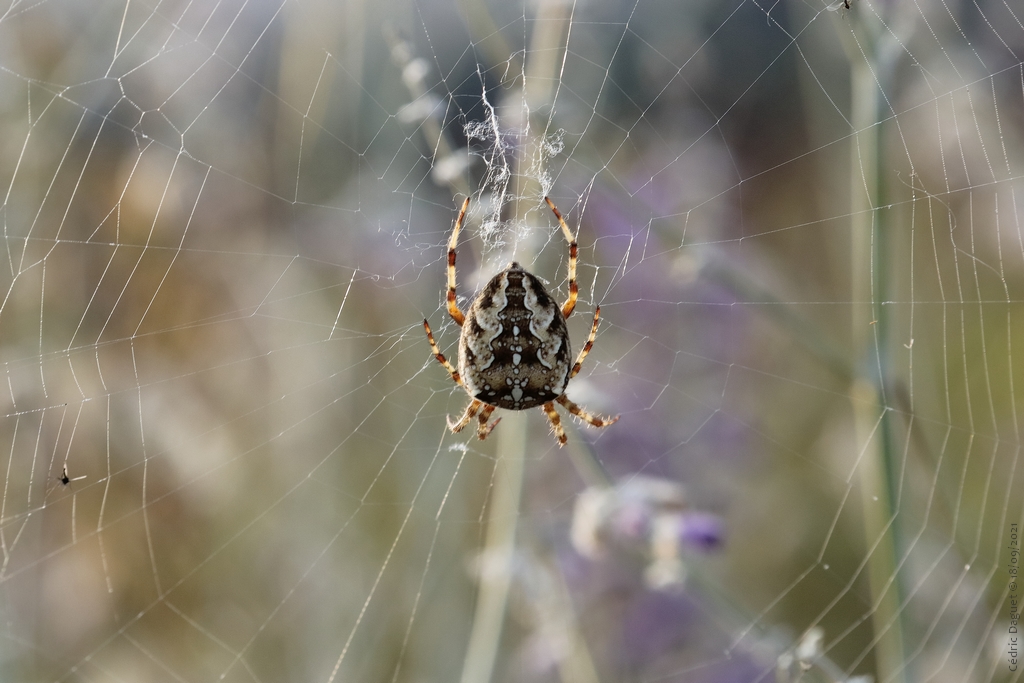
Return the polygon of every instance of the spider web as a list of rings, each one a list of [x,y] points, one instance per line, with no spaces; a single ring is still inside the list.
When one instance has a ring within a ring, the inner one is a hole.
[[[1020,423],[1024,284],[1024,10],[1005,0],[961,2],[556,2],[36,2],[15,0],[0,11],[0,207],[5,265],[0,300],[3,397],[0,520],[0,679],[16,681],[801,681],[1018,681],[1019,538],[1024,508]],[[578,235],[580,300],[568,326],[577,351],[600,304],[598,341],[567,393],[577,404],[622,419],[604,430],[581,427],[563,413],[570,444],[559,450],[540,411],[507,413],[486,442],[445,427],[469,401],[432,357],[420,321],[426,316],[450,359],[460,331],[445,311],[445,248],[459,204],[473,198],[458,250],[459,305],[514,257],[564,298],[568,250],[543,196],[553,199]]]

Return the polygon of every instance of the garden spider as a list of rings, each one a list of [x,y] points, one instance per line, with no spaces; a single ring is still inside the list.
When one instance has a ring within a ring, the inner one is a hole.
[[[514,262],[491,279],[476,297],[465,315],[456,303],[456,244],[470,201],[469,197],[463,203],[450,238],[447,259],[447,305],[450,316],[461,328],[459,347],[459,369],[454,368],[437,347],[427,319],[422,322],[434,355],[456,382],[473,398],[458,422],[446,421],[453,433],[459,432],[477,416],[479,439],[484,440],[501,419],[487,423],[496,407],[512,410],[524,410],[542,405],[559,445],[563,446],[568,440],[553,402],[558,402],[574,415],[596,427],[605,427],[620,419],[594,416],[570,400],[565,393],[567,384],[579,371],[594,342],[599,322],[600,306],[596,307],[590,334],[574,364],[570,366],[571,348],[565,319],[574,311],[578,295],[576,277],[577,243],[560,213],[550,199],[544,197],[554,213],[569,244],[568,279],[569,295],[565,303],[559,308],[538,278]]]

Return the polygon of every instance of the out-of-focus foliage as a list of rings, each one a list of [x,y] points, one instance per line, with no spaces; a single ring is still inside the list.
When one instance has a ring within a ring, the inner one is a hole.
[[[419,321],[429,317],[450,359],[460,330],[446,319],[444,249],[462,191],[477,198],[459,252],[459,294],[466,298],[514,255],[563,294],[567,252],[540,196],[550,192],[580,236],[580,311],[568,321],[577,351],[600,303],[602,330],[570,397],[622,420],[602,432],[577,429],[560,452],[538,413],[526,417],[527,456],[507,621],[497,647],[496,680],[767,680],[823,653],[819,675],[966,681],[1004,679],[1007,523],[1022,519],[1020,439],[1024,281],[1022,15],[1008,2],[946,3],[640,2],[219,2],[121,3],[56,0],[0,8],[0,217],[6,266],[0,272],[1,453],[0,678],[5,680],[456,681],[474,628],[478,577],[487,573],[486,526],[502,464],[498,432],[484,443],[444,428],[467,400],[432,357]],[[580,462],[599,462],[626,497],[612,501],[598,488],[588,554],[571,540],[576,497],[591,485]]]

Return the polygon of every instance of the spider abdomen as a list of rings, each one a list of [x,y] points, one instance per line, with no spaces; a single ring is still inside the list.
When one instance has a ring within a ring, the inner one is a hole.
[[[459,370],[468,393],[475,398],[488,404],[511,410],[524,410],[553,400],[563,394],[571,366],[571,350],[567,327],[561,310],[538,279],[514,261],[508,268],[494,276],[484,287],[466,314],[459,343]]]

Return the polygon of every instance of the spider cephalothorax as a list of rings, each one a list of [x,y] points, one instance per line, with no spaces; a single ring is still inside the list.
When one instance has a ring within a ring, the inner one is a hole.
[[[619,419],[594,416],[568,399],[565,392],[568,381],[577,374],[594,341],[599,321],[600,306],[596,308],[590,335],[574,364],[570,365],[571,347],[565,320],[574,310],[578,293],[576,278],[577,244],[562,216],[551,200],[544,198],[556,216],[569,245],[568,299],[560,308],[550,296],[539,279],[514,262],[487,282],[465,315],[457,306],[455,271],[457,238],[470,201],[466,199],[457,218],[448,248],[448,284],[447,303],[449,314],[462,329],[459,346],[459,370],[453,368],[436,345],[427,319],[423,323],[434,355],[448,371],[454,381],[465,389],[473,399],[458,423],[447,422],[453,432],[460,432],[475,416],[478,420],[478,437],[484,440],[500,419],[488,424],[489,417],[497,407],[513,410],[523,410],[542,405],[560,445],[566,444],[566,436],[554,407],[554,401],[593,426],[604,427]]]

